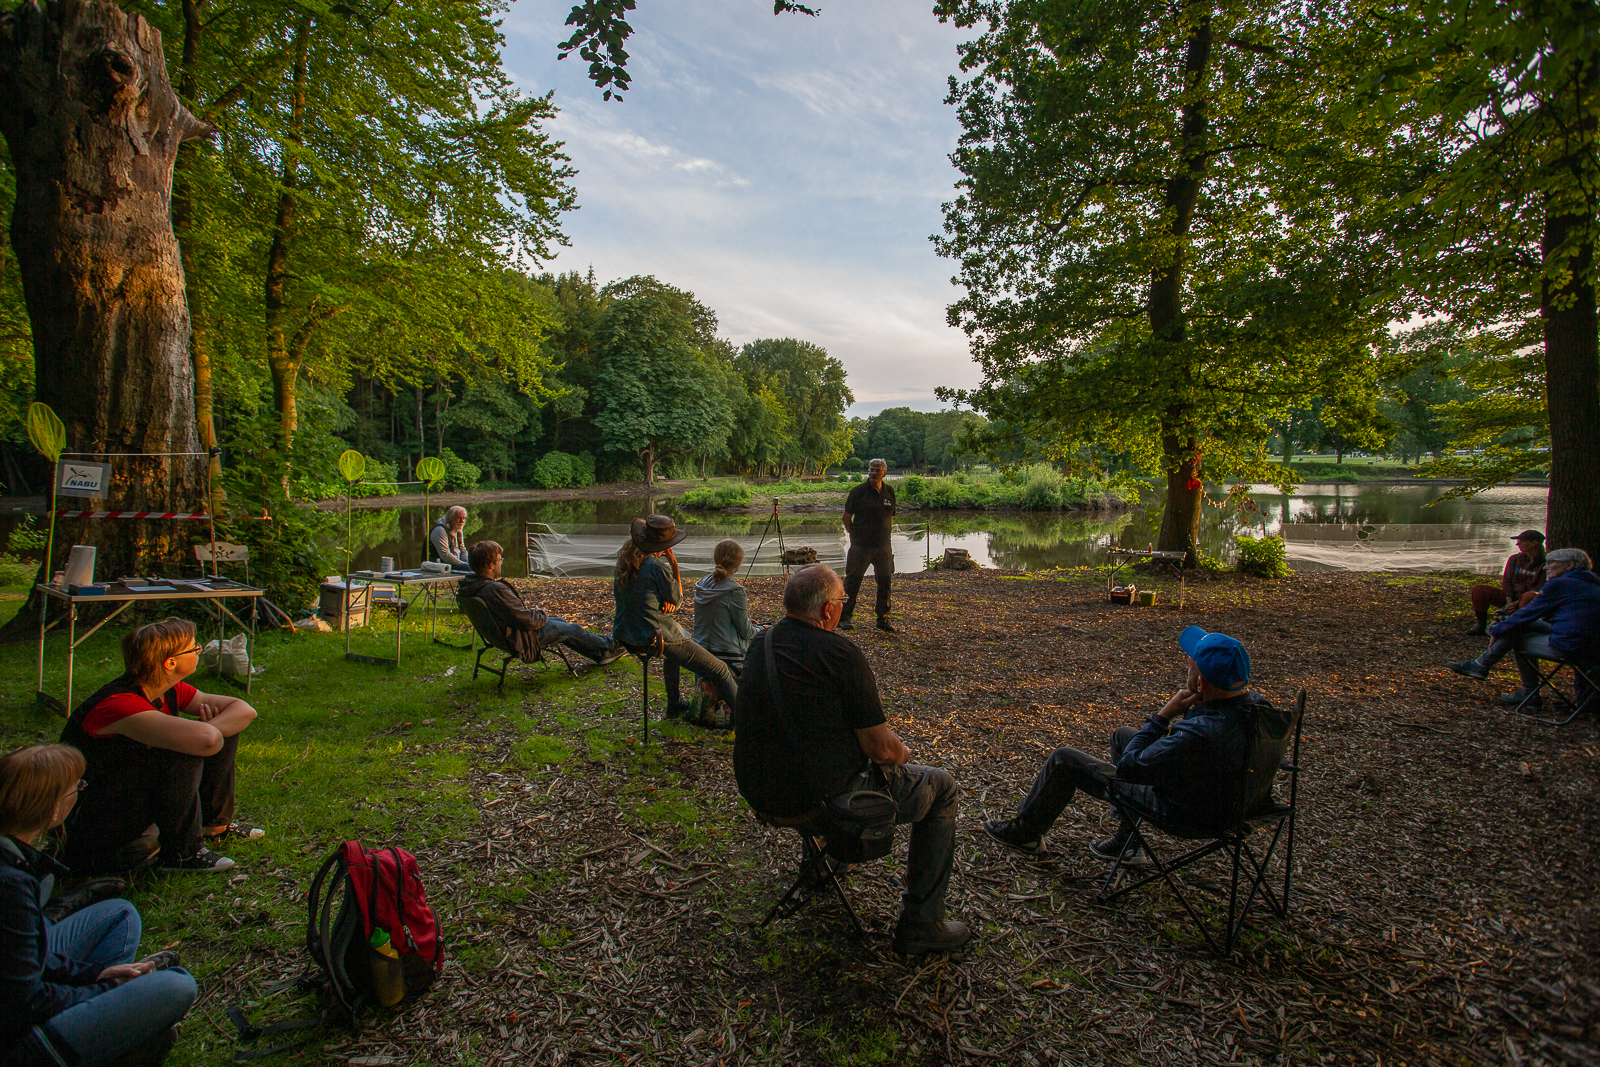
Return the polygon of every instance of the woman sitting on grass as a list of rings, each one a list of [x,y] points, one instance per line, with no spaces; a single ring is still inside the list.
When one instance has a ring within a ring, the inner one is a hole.
[[[619,551],[614,580],[615,614],[613,638],[629,650],[648,648],[661,657],[668,701],[667,718],[677,718],[685,710],[680,691],[680,668],[685,667],[713,683],[719,695],[731,708],[737,696],[737,682],[726,664],[690,638],[672,616],[683,599],[678,564],[672,549],[686,535],[677,532],[670,516],[654,515],[633,521],[630,538]]]
[[[121,641],[125,673],[90,696],[71,714],[60,740],[84,753],[90,790],[69,821],[63,856],[71,867],[96,871],[128,869],[149,858],[145,829],[153,823],[158,831],[161,869],[169,871],[221,871],[235,866],[234,861],[203,846],[235,837],[248,840],[263,836],[262,830],[234,825],[235,762],[240,733],[257,718],[252,706],[238,697],[205,694],[183,680],[197,669],[199,652],[193,623],[172,617],[131,630]]]
[[[122,899],[100,901],[51,924],[42,912],[55,880],[68,870],[33,847],[42,833],[63,823],[86,784],[79,779],[86,766],[82,754],[66,745],[33,745],[0,759],[0,986],[0,1059],[10,1067],[96,1067],[109,1064],[158,1064],[164,1061],[176,1038],[175,1024],[186,1014],[198,994],[194,978],[176,966],[177,954],[167,950],[135,962],[142,930],[140,916],[132,904]]]

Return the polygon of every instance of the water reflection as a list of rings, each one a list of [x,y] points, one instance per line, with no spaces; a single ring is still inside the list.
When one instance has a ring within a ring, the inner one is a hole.
[[[1497,574],[1515,533],[1527,527],[1542,528],[1547,491],[1543,487],[1505,486],[1466,500],[1439,501],[1446,487],[1427,485],[1308,485],[1288,496],[1269,486],[1253,486],[1243,509],[1208,506],[1203,511],[1200,540],[1203,552],[1225,560],[1232,558],[1235,535],[1282,534],[1288,542],[1291,564],[1303,569],[1417,569],[1462,568]],[[546,547],[564,574],[606,576],[631,518],[655,510],[674,516],[690,533],[677,553],[688,575],[709,572],[715,542],[728,536],[743,542],[754,574],[779,573],[778,529],[769,516],[681,511],[672,500],[621,497],[603,500],[480,504],[469,509],[467,540],[494,539],[507,548],[508,574],[522,574],[525,522],[546,522],[564,538]],[[965,548],[981,565],[1028,570],[1103,564],[1109,547],[1145,548],[1156,542],[1164,490],[1147,492],[1139,509],[1113,513],[903,512],[893,540],[897,570],[916,570],[949,547]],[[376,567],[380,556],[395,556],[403,565],[416,563],[426,534],[421,507],[357,513],[355,567]],[[814,512],[780,516],[784,545],[815,547],[820,560],[841,568],[847,545],[832,507]],[[1212,487],[1209,498],[1220,502],[1226,491]]]

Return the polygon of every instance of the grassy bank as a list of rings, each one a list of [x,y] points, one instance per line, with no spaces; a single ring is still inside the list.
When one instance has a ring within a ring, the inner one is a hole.
[[[943,476],[912,475],[890,479],[902,506],[936,509],[1099,510],[1129,506],[1134,494],[1096,479],[1070,479],[1046,465],[1036,465],[1009,472],[981,471]],[[744,507],[776,497],[783,504],[841,502],[854,484],[834,481],[790,482],[756,485],[736,481],[690,489],[678,502],[681,507],[708,509]]]

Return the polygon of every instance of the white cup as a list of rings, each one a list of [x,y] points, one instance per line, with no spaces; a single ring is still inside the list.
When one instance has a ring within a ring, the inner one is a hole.
[[[385,573],[391,572],[395,570],[395,561],[393,557],[381,557],[381,570]]]

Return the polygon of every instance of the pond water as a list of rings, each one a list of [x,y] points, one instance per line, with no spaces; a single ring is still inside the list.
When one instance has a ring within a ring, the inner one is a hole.
[[[1229,560],[1235,535],[1283,534],[1291,563],[1296,569],[1401,570],[1463,569],[1498,574],[1518,530],[1543,527],[1547,490],[1541,486],[1503,486],[1469,499],[1441,501],[1447,487],[1435,485],[1307,484],[1288,496],[1269,486],[1254,487],[1242,511],[1205,507],[1200,540],[1206,553]],[[729,536],[743,542],[752,574],[780,573],[779,534],[785,547],[813,547],[821,561],[842,568],[847,544],[836,516],[828,511],[755,517],[679,509],[672,499],[639,497],[589,501],[487,503],[470,507],[466,540],[494,539],[507,548],[507,575],[523,575],[525,536],[530,522],[546,524],[535,545],[535,570],[582,576],[606,576],[633,517],[655,510],[672,516],[690,532],[676,552],[687,576],[709,573],[714,543]],[[981,565],[1022,569],[1104,564],[1110,547],[1146,548],[1155,542],[1164,490],[1151,490],[1136,509],[1111,513],[927,512],[904,509],[893,539],[897,571],[917,570],[947,547],[966,548]],[[421,506],[354,513],[355,568],[377,567],[381,556],[394,556],[401,565],[416,565],[426,532]]]

